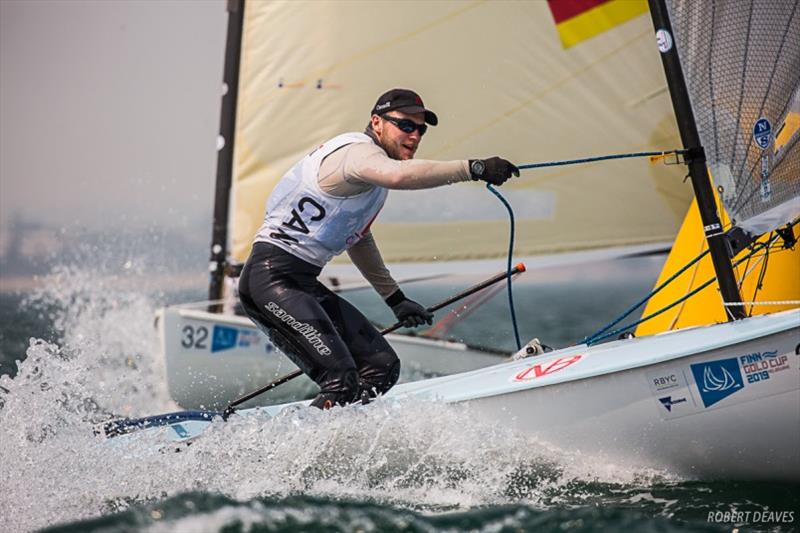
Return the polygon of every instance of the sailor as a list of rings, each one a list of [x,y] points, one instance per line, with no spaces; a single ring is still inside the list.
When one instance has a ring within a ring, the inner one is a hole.
[[[500,158],[449,161],[413,160],[426,129],[439,123],[436,114],[426,108],[418,94],[407,89],[393,89],[382,95],[374,105],[366,131],[341,134],[321,144],[289,169],[268,198],[265,220],[254,239],[253,249],[242,271],[239,283],[239,297],[246,313],[299,368],[321,387],[312,405],[324,409],[387,392],[398,380],[401,362],[387,341],[354,306],[325,287],[317,278],[326,263],[346,250],[351,260],[407,328],[431,323],[433,315],[420,304],[406,297],[386,267],[369,228],[383,207],[389,189],[425,189],[480,179],[497,186],[520,172],[511,162]]]

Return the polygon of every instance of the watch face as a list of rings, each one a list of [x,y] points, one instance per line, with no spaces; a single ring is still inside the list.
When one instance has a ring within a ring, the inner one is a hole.
[[[475,160],[477,161],[473,161],[471,166],[471,170],[475,175],[480,176],[482,175],[485,169],[485,166],[483,162],[479,160]]]

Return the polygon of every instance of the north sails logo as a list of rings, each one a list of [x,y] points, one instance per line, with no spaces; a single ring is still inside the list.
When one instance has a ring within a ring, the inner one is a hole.
[[[332,353],[331,349],[327,346],[323,342],[318,331],[311,325],[299,321],[289,314],[275,303],[271,301],[264,307],[280,320],[306,338],[309,342],[317,351],[321,355],[326,356]]]

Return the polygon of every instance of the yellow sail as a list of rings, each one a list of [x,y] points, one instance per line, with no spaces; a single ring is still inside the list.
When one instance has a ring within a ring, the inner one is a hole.
[[[741,264],[733,270],[740,283],[740,292],[743,302],[772,302],[748,304],[745,308],[747,315],[758,315],[798,307],[797,302],[800,298],[800,244],[790,248],[783,247],[783,240],[779,240],[766,256],[763,252],[744,262],[738,261],[749,253],[745,248],[732,262]],[[727,320],[718,285],[716,281],[691,298],[637,327],[636,336],[648,335],[681,328],[723,322]],[[659,286],[674,275],[694,258],[708,248],[696,202],[692,201],[670,254],[655,285]],[[649,301],[642,315],[646,317],[668,306],[715,276],[710,256],[706,255],[701,261],[679,276]],[[788,112],[775,140],[774,150],[778,154],[800,131],[800,112]],[[729,217],[719,201],[719,197],[715,196],[723,227],[730,227]],[[800,239],[800,228],[797,224],[793,228],[795,241]],[[774,235],[770,233],[759,238],[755,243],[763,243]]]
[[[735,268],[734,272],[741,285],[740,293],[744,302],[784,302],[788,303],[747,304],[745,308],[747,315],[758,315],[798,307],[797,302],[800,298],[800,245],[787,249],[782,247],[783,241],[779,239],[767,255],[762,252]],[[716,281],[684,302],[641,324],[636,330],[637,337],[682,328],[723,322],[727,320],[718,285]],[[692,202],[674,245],[656,284],[660,286],[694,258],[708,248],[696,202]],[[706,255],[703,259],[678,277],[649,301],[642,316],[648,316],[673,303],[715,276],[710,256]],[[747,248],[735,258],[735,263],[749,252]],[[723,225],[729,225],[726,214],[721,210]],[[795,225],[794,232],[795,239],[800,238],[800,229]],[[765,242],[772,234],[761,237],[757,242]]]
[[[482,1],[367,2],[363,1],[253,1],[246,2],[240,73],[230,231],[232,258],[240,262],[247,258],[253,236],[262,221],[266,198],[285,170],[321,142],[344,131],[363,131],[377,95],[393,87],[414,88],[440,117],[440,125],[429,130],[416,157],[446,160],[500,155],[520,164],[584,156],[677,148],[680,144],[649,15],[639,16],[565,50],[546,2]],[[530,171],[501,188],[517,212],[517,255],[672,241],[692,195],[679,166],[651,165],[639,159]],[[503,206],[479,183],[415,192],[393,191],[373,230],[386,262],[500,257],[507,252],[508,219]]]

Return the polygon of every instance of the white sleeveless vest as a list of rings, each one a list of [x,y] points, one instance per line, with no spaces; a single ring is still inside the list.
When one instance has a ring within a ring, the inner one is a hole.
[[[343,198],[330,195],[321,190],[318,183],[320,165],[324,158],[336,150],[348,144],[374,141],[366,134],[354,132],[340,135],[326,142],[294,165],[281,179],[268,198],[265,219],[255,238],[255,242],[268,242],[312,264],[322,267],[332,258],[354,245],[367,233],[371,224],[383,206],[388,193],[387,189],[377,186],[355,196]]]

